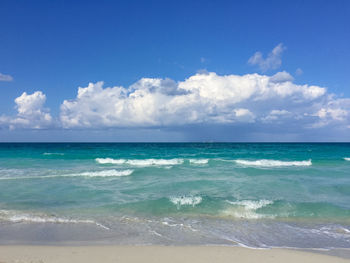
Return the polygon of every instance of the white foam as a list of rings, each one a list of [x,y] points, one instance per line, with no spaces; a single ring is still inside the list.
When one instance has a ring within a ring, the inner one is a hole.
[[[344,160],[349,161],[350,161],[350,158],[346,157],[345,156]]]
[[[251,200],[233,201],[226,200],[227,203],[240,206],[242,206],[247,210],[256,210],[260,208],[264,207],[268,205],[273,204],[273,201],[269,200],[266,200],[265,199],[256,201]]]
[[[0,220],[5,221],[16,223],[49,223],[70,224],[77,224],[81,223],[86,224],[94,224],[100,227],[108,230],[109,228],[103,225],[92,220],[85,220],[71,219],[63,218],[52,216],[42,215],[23,213],[17,211],[1,210],[0,211]]]
[[[173,159],[131,159],[127,160],[123,159],[101,158],[97,158],[95,159],[98,163],[103,164],[127,164],[133,166],[141,166],[145,167],[150,166],[161,166],[165,165],[165,166],[182,164],[185,160],[177,158]]]
[[[95,161],[101,164],[123,164],[127,161],[124,159],[120,159],[104,158],[98,158],[94,159],[97,160]]]
[[[66,176],[76,176],[95,177],[113,177],[128,176],[132,174],[134,170],[128,169],[126,170],[106,170],[91,172],[86,172],[78,174],[68,175]]]
[[[288,161],[272,160],[264,159],[253,161],[245,160],[237,159],[239,160],[235,160],[235,162],[241,165],[247,166],[262,167],[277,167],[296,166],[310,166],[313,164],[312,163],[311,159],[303,161]]]
[[[181,206],[193,206],[193,207],[201,203],[202,201],[202,197],[198,196],[180,196],[176,197],[171,197],[169,198],[171,202],[177,206],[179,209],[180,207]]]
[[[256,213],[256,210],[271,204],[273,204],[273,201],[267,200],[261,200],[255,201],[251,200],[233,201],[226,200],[226,202],[232,205],[234,205],[234,207],[229,207],[223,211],[222,212],[223,215],[227,216],[231,216],[237,218],[252,219],[267,218],[271,218],[275,217],[273,215],[269,215]]]
[[[87,172],[71,174],[59,174],[55,175],[39,176],[32,176],[12,177],[0,177],[0,180],[12,180],[31,179],[45,179],[49,178],[70,177],[115,177],[128,176],[130,175],[135,171],[131,169],[121,170],[117,170],[111,169],[113,170],[109,170],[95,171]]]
[[[42,154],[45,155],[60,155],[61,156],[65,154],[63,153],[54,153],[46,152]]]
[[[210,159],[191,159],[188,161],[192,164],[207,164],[209,160]]]

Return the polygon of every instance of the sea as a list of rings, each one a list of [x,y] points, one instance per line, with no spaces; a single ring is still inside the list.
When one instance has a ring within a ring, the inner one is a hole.
[[[109,244],[132,245],[213,245],[240,246],[260,249],[276,247],[310,249],[350,248],[350,143],[0,143],[0,244]]]

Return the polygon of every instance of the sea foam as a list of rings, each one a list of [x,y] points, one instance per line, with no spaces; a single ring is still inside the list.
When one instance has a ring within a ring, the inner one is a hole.
[[[178,207],[178,209],[182,206],[193,206],[193,207],[201,203],[202,201],[202,197],[198,196],[173,196],[175,197],[170,197],[169,200]]]
[[[95,161],[101,164],[123,164],[127,161],[124,159],[120,159],[104,158],[98,158],[94,159],[97,160]]]
[[[125,170],[106,170],[91,172],[86,172],[77,174],[67,175],[68,176],[77,176],[94,177],[112,177],[127,176],[131,175],[133,172],[133,170],[129,169]]]
[[[349,161],[350,161],[350,158],[349,157],[345,157],[344,160]]]
[[[66,174],[47,175],[45,176],[31,176],[11,177],[0,177],[0,180],[12,180],[31,179],[45,179],[49,178],[70,177],[115,177],[128,176],[130,175],[135,171],[131,169],[122,170],[118,170],[112,169],[113,170],[109,170],[95,171],[78,173]]]
[[[256,210],[260,208],[264,207],[268,205],[273,204],[273,201],[269,200],[262,199],[264,200],[253,201],[255,200],[249,200],[235,201],[231,201],[227,200],[226,202],[233,205],[243,206],[246,210]]]
[[[125,164],[133,166],[144,166],[142,167],[151,166],[160,166],[167,165],[165,166],[174,165],[178,165],[183,163],[185,161],[182,159],[177,158],[171,159],[128,159],[130,160],[122,159],[102,158],[96,158],[95,161],[101,164]]]
[[[88,220],[70,219],[52,216],[50,216],[42,214],[33,214],[25,213],[17,211],[4,210],[0,210],[0,221],[5,221],[15,223],[47,223],[68,224],[94,224],[97,226],[108,230],[109,228],[99,223],[92,220]]]
[[[256,200],[258,201],[252,200],[232,201],[226,200],[226,202],[233,206],[229,207],[222,211],[223,216],[231,216],[237,218],[251,219],[268,218],[273,218],[274,216],[272,215],[260,214],[255,211],[266,206],[273,204],[273,201],[267,200]]]
[[[192,164],[207,164],[209,160],[210,159],[189,159],[189,162]]]
[[[239,160],[235,160],[235,162],[241,165],[247,166],[262,167],[278,167],[297,166],[310,166],[313,164],[312,163],[311,159],[303,161],[288,161],[272,160],[264,159],[252,161],[248,160],[244,160],[238,159]]]

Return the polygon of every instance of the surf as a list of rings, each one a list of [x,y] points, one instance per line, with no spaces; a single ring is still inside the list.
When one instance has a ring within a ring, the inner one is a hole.
[[[299,166],[310,166],[312,165],[312,161],[311,159],[302,161],[286,161],[276,160],[262,159],[253,161],[249,160],[237,159],[238,160],[234,160],[237,164],[245,166],[260,167],[280,167]]]
[[[184,159],[177,158],[171,159],[122,159],[102,158],[96,158],[95,161],[100,164],[125,164],[133,166],[140,166],[144,167],[151,166],[163,166],[176,165],[183,164],[184,160]]]

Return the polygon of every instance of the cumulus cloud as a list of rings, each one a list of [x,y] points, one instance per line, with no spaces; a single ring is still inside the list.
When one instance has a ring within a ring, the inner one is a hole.
[[[258,51],[253,56],[249,58],[248,63],[251,65],[257,65],[260,69],[262,72],[266,72],[268,70],[272,69],[276,69],[280,67],[282,63],[282,59],[281,59],[283,51],[287,48],[281,43],[274,47],[273,50],[266,56],[268,57],[264,58],[262,53]]]
[[[187,126],[195,130],[202,125],[209,127],[238,127],[244,135],[247,129],[257,132],[291,132],[300,133],[314,129],[319,129],[339,127],[344,130],[349,129],[350,125],[350,98],[341,98],[327,92],[326,88],[307,84],[301,85],[295,84],[291,75],[285,71],[279,72],[271,76],[258,74],[234,75],[219,75],[213,72],[207,72],[203,71],[177,82],[171,79],[151,78],[143,78],[128,87],[119,86],[104,87],[104,82],[90,83],[85,87],[79,87],[75,98],[68,100],[64,100],[60,107],[59,119],[55,121],[45,106],[46,96],[40,90],[29,95],[25,92],[15,100],[17,112],[15,116],[0,116],[0,127],[35,129],[51,128],[82,129],[125,128],[129,129],[142,128],[181,130],[185,131]]]
[[[0,81],[5,81],[9,82],[13,80],[13,77],[10,75],[8,75],[0,73]]]
[[[325,88],[311,85],[298,85],[292,82],[294,78],[288,73],[283,71],[271,76],[257,74],[235,75],[228,75],[220,76],[213,72],[198,73],[182,81],[178,82],[168,79],[144,78],[127,88],[119,86],[103,88],[103,82],[91,83],[86,87],[79,87],[77,97],[71,100],[66,100],[61,104],[60,119],[63,128],[74,128],[131,127],[157,127],[178,126],[190,124],[226,124],[249,123],[270,123],[276,121],[298,121],[302,120],[307,123],[314,124],[325,118],[338,121],[345,120],[344,113],[330,113],[331,109],[335,108],[333,97],[328,94]],[[319,111],[327,107],[328,113],[324,117]],[[337,102],[343,106],[345,102]]]
[[[7,126],[11,129],[20,128],[24,128],[39,129],[49,127],[52,123],[52,118],[48,110],[44,108],[44,104],[46,100],[46,96],[41,91],[37,91],[32,94],[28,94],[25,92],[20,96],[15,99],[17,114],[15,117],[3,116],[0,117],[0,124],[3,126]]]
[[[282,122],[280,121],[287,119],[285,118],[289,118],[293,116],[293,115],[294,114],[289,111],[282,109],[284,110],[280,110],[276,109],[275,110],[271,110],[269,114],[264,117],[261,118],[262,122],[269,123],[278,122]]]
[[[272,76],[270,80],[272,82],[279,83],[281,82],[292,81],[294,80],[293,76],[291,76],[288,72],[284,71],[280,72],[279,72]]]
[[[334,99],[330,100],[326,103],[320,107],[320,109],[314,114],[319,118],[318,122],[314,123],[312,127],[317,127],[316,128],[325,126],[331,124],[333,125],[341,123],[349,124],[350,122],[350,99],[346,98],[341,98],[343,99]]]

